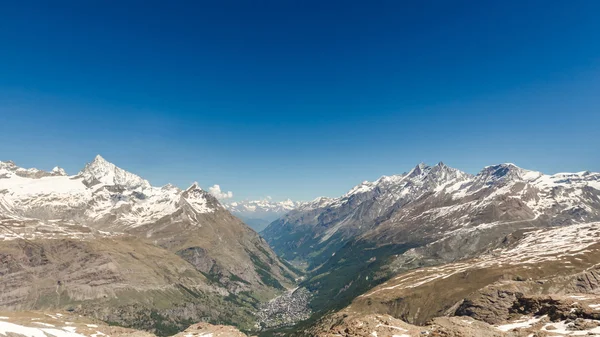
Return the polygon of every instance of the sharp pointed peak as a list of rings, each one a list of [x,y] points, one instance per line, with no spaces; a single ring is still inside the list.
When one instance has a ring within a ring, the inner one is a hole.
[[[426,170],[430,168],[430,167],[423,162],[421,162],[415,166],[407,175],[407,176],[411,177],[418,176],[422,175]]]
[[[102,155],[98,154],[94,157],[94,158],[91,163],[103,163],[110,164],[114,165],[104,158]]]
[[[62,168],[58,166],[56,166],[51,170],[51,174],[52,173],[56,175],[65,176],[67,175],[66,171]]]
[[[83,177],[85,182],[90,185],[95,185],[99,183],[106,185],[121,185],[131,189],[142,188],[151,188],[149,182],[138,176],[119,167],[103,158],[102,156],[98,154],[93,161],[86,164],[84,168],[80,171],[78,175]]]
[[[432,171],[445,171],[450,170],[450,167],[449,167],[442,162],[440,160],[440,162],[433,166],[431,168]]]
[[[198,190],[202,190],[202,189],[198,183],[199,182],[195,181],[185,190],[187,191]]]
[[[114,166],[117,167],[115,165],[110,163],[104,159],[104,158],[97,154],[91,162],[86,163],[85,167],[82,169],[80,173],[90,172],[92,171],[96,172],[100,170],[104,171],[108,169],[108,167]],[[106,169],[101,169],[101,168],[105,168]]]
[[[118,167],[114,164],[108,161],[103,157],[99,154],[97,154],[92,161],[87,163],[82,171],[89,170],[90,168],[101,167],[105,167],[116,168]]]

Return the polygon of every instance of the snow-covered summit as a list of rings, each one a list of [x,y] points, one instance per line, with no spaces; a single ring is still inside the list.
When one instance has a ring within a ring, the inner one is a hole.
[[[459,170],[447,166],[441,162],[433,166],[429,166],[424,163],[420,163],[408,172],[396,175],[387,176],[383,176],[374,181],[365,181],[354,187],[344,195],[338,198],[320,198],[304,205],[302,209],[328,208],[329,207],[337,208],[354,203],[358,200],[372,199],[377,202],[380,202],[383,208],[387,208],[392,206],[401,199],[414,200],[424,193],[435,190],[438,191],[452,185],[464,182],[470,179],[472,176]]]
[[[65,170],[63,168],[56,166],[51,171],[54,175],[65,176],[67,176],[67,174]]]
[[[113,164],[98,155],[94,160],[86,165],[77,175],[68,176],[64,170],[58,167],[49,172],[33,169],[22,169],[12,162],[0,162],[0,215],[27,221],[34,219],[47,223],[66,220],[85,226],[100,227],[112,230],[134,227],[153,222],[176,213],[183,204],[191,205],[195,213],[210,213],[223,208],[218,202],[196,184],[184,191],[172,185],[153,187],[148,181]]]
[[[540,172],[532,171],[521,168],[511,163],[503,163],[505,164],[500,164],[488,166],[478,173],[473,182],[473,188],[479,188],[492,185],[506,183],[519,180],[524,180],[528,181],[536,179],[542,175]]]
[[[96,184],[113,185],[117,185],[124,186],[130,189],[147,189],[151,187],[149,182],[134,174],[124,170],[107,161],[102,156],[97,155],[93,161],[87,164],[79,174],[83,178],[85,183],[91,186]]]

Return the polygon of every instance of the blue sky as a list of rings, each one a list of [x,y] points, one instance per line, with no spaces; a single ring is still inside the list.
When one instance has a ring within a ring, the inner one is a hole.
[[[420,162],[434,164],[439,161],[472,173],[491,163],[513,162],[522,167],[547,172],[600,170],[600,26],[598,1],[360,1],[39,1],[24,0],[0,3],[0,160],[13,160],[21,166],[49,169],[58,164],[74,174],[99,152],[107,159],[160,185],[170,182],[183,187],[197,180],[204,188],[219,183],[223,189],[233,191],[235,199],[262,198],[309,200],[321,195],[338,196],[359,182],[406,171]]]

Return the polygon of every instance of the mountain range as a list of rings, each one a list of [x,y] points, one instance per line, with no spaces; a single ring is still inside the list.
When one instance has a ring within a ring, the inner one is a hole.
[[[433,166],[419,164],[407,173],[391,176],[384,176],[373,182],[364,181],[339,198],[319,198],[303,205],[270,224],[261,234],[279,255],[288,260],[307,264],[308,278],[300,284],[313,293],[311,304],[317,318],[322,313],[343,308],[359,295],[401,272],[430,265],[438,265],[475,257],[490,250],[503,246],[511,233],[528,228],[542,228],[586,223],[600,220],[600,174],[590,172],[546,174],[521,168],[513,164],[499,164],[485,167],[475,176],[440,163]]]
[[[224,203],[224,205],[231,213],[239,218],[256,231],[259,232],[265,228],[273,221],[279,218],[294,209],[304,204],[304,202],[294,201],[290,199],[282,201],[274,201],[269,198],[258,200],[248,200]]]
[[[255,309],[259,303],[276,295],[295,283],[296,273],[280,260],[260,236],[225,209],[218,200],[194,183],[184,190],[171,185],[155,187],[145,180],[97,156],[76,175],[69,176],[59,167],[49,172],[21,168],[12,162],[0,162],[0,275],[0,309],[27,310],[55,308],[69,310],[125,326],[150,330],[162,335],[181,330],[191,323],[204,320],[234,324],[246,329],[253,329]]]
[[[600,173],[588,172],[545,174],[507,163],[487,166],[474,176],[441,163],[430,166],[421,163],[408,172],[361,183],[340,197],[301,202],[260,200],[223,204],[195,183],[183,190],[171,185],[157,187],[98,156],[73,177],[58,167],[50,171],[22,168],[11,162],[0,162],[0,309],[24,312],[62,310],[117,325],[150,331],[159,336],[174,335],[197,321],[235,325],[242,330],[268,336],[495,336],[499,337],[573,335],[600,333],[600,271],[597,264],[600,248]],[[259,235],[239,219],[274,219]]]

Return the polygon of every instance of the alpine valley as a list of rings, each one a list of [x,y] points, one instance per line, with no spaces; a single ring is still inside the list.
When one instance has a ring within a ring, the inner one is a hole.
[[[340,198],[320,198],[299,207],[268,226],[262,234],[280,256],[295,263],[307,263],[307,277],[300,285],[311,293],[312,318],[296,326],[297,334],[325,336],[415,336],[425,334],[440,336],[546,336],[537,332],[545,326],[554,324],[578,333],[589,333],[596,323],[587,320],[600,318],[594,311],[599,292],[597,246],[600,241],[600,173],[585,172],[548,175],[507,164],[487,166],[474,176],[440,163],[434,166],[419,164],[408,173],[383,177],[373,182],[362,182]],[[475,319],[477,323],[445,318],[465,315]],[[525,328],[514,334],[505,334],[513,328]],[[588,328],[573,326],[577,319]],[[592,302],[576,301],[585,298]]]
[[[63,326],[61,336],[77,332],[78,336],[126,335],[241,336],[244,332],[269,336],[379,336],[402,337],[425,336],[511,336],[534,337],[600,334],[600,185],[600,174],[590,172],[547,174],[523,169],[513,164],[491,165],[472,175],[439,163],[433,166],[419,164],[409,172],[359,184],[339,198],[319,198],[311,202],[246,201],[224,204],[195,184],[184,190],[173,186],[153,187],[149,182],[110,163],[98,156],[77,174],[69,177],[60,167],[47,171],[20,168],[11,162],[0,162],[0,311],[0,335],[10,333],[16,336],[60,336],[32,321]],[[259,235],[239,219],[273,220]]]

